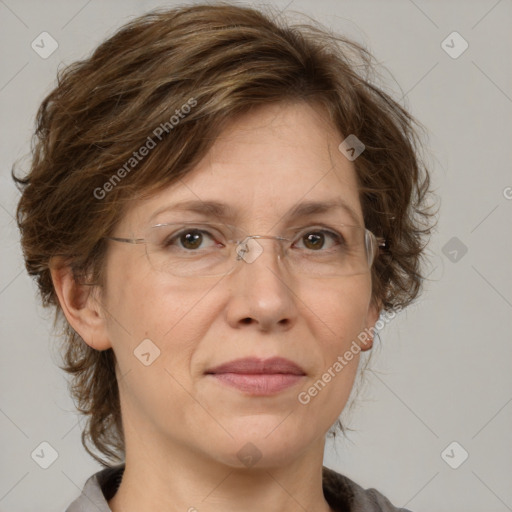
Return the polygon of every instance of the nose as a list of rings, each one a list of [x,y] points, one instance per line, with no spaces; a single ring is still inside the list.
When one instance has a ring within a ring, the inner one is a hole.
[[[234,328],[238,328],[251,326],[262,331],[282,331],[290,329],[297,320],[297,309],[296,296],[293,290],[295,279],[287,272],[282,260],[283,255],[280,244],[276,239],[249,238],[238,247],[236,265],[232,273],[228,276],[231,295],[227,309],[227,321]]]

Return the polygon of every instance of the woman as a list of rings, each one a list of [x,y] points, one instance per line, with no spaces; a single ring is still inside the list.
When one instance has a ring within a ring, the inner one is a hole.
[[[53,306],[66,327],[64,369],[73,376],[72,394],[89,421],[81,439],[89,453],[107,468],[89,478],[82,494],[68,509],[126,512],[150,510],[227,511],[397,511],[384,496],[322,466],[325,435],[344,409],[355,380],[361,351],[371,350],[378,315],[407,306],[421,289],[421,257],[429,229],[429,175],[419,160],[414,120],[405,110],[369,81],[371,57],[357,44],[313,26],[291,27],[253,9],[225,4],[204,4],[151,13],[129,23],[97,48],[91,57],[62,71],[58,85],[40,106],[32,166],[26,178],[17,178],[22,193],[17,213],[28,272],[37,278],[44,305]]]

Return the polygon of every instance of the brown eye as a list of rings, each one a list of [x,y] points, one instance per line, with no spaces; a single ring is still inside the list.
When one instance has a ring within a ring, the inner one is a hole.
[[[192,230],[180,235],[179,240],[183,247],[187,249],[197,249],[201,244],[203,240],[203,235],[201,231],[197,230]]]
[[[162,242],[158,244],[163,248],[169,251],[196,252],[200,252],[223,247],[223,244],[219,241],[223,239],[223,235],[215,230],[203,229],[199,227],[183,227],[183,225],[181,230],[170,233],[164,236]]]
[[[300,237],[303,247],[298,248],[304,248],[310,251],[316,252],[329,250],[336,246],[339,246],[343,244],[343,239],[342,235],[329,230],[319,229],[306,232]]]
[[[309,249],[316,250],[323,247],[324,241],[325,243],[325,238],[323,233],[311,233],[304,236],[303,239],[305,246]]]

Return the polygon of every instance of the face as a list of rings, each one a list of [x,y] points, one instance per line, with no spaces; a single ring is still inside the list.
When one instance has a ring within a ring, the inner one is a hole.
[[[108,314],[103,333],[116,354],[124,427],[137,433],[139,442],[151,447],[174,446],[232,466],[241,466],[243,450],[262,455],[260,467],[282,464],[305,452],[325,435],[345,406],[355,378],[359,357],[358,351],[340,370],[336,363],[348,351],[363,330],[374,325],[378,314],[371,306],[371,273],[339,277],[321,278],[292,273],[279,257],[279,244],[274,240],[260,239],[261,253],[251,264],[240,260],[231,274],[219,277],[180,277],[155,270],[147,257],[146,246],[111,242],[106,261],[106,279],[100,300]],[[237,119],[223,132],[205,158],[184,179],[146,200],[135,203],[115,229],[114,237],[143,237],[147,227],[159,223],[186,221],[201,223],[217,220],[238,226],[250,234],[279,234],[289,226],[343,223],[364,225],[353,164],[336,149],[344,138],[330,125],[324,113],[309,104],[297,103],[262,107]],[[228,374],[207,374],[212,368],[242,358],[268,359],[276,357],[285,358],[301,368],[301,375],[290,376],[238,377],[231,381]],[[229,217],[217,219],[207,214],[168,209],[178,202],[191,201],[216,201],[230,207]],[[299,203],[310,201],[326,202],[342,200],[354,213],[354,220],[342,209],[290,218],[290,211]]]

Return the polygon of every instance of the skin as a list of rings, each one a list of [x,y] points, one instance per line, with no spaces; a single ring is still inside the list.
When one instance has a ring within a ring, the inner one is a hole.
[[[321,475],[325,435],[341,413],[347,401],[357,373],[359,353],[306,406],[298,402],[298,393],[309,388],[350,346],[360,332],[375,325],[380,310],[371,301],[371,273],[326,279],[292,275],[277,257],[279,245],[273,240],[260,240],[264,252],[251,264],[241,261],[233,274],[219,278],[184,278],[156,272],[147,260],[145,246],[111,242],[107,253],[105,286],[101,289],[80,288],[73,280],[68,268],[53,268],[52,277],[67,320],[89,345],[98,350],[114,348],[126,444],[126,470],[119,490],[108,506],[115,512],[154,510],[216,512],[245,511],[331,511],[323,496]],[[336,221],[354,224],[344,213],[326,213],[306,219],[288,219],[285,214],[299,201],[341,198],[355,211],[360,226],[364,225],[354,165],[336,149],[344,137],[331,125],[325,112],[315,106],[300,102],[261,107],[232,121],[203,160],[184,179],[148,199],[134,203],[118,225],[114,236],[141,237],[152,213],[176,201],[192,199],[217,200],[231,205],[238,213],[230,222],[253,234],[277,234],[287,225]],[[299,384],[272,396],[251,396],[204,376],[205,369],[246,355],[265,358],[279,355],[297,363],[307,372]],[[132,353],[147,337],[160,349],[160,357],[146,367]],[[249,442],[262,457],[249,468],[236,455]],[[156,218],[158,222],[170,221],[169,214]],[[193,220],[209,220],[194,213]],[[361,350],[372,348],[368,341]]]

